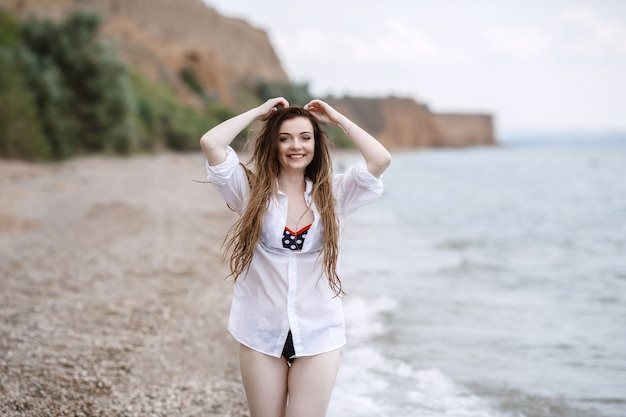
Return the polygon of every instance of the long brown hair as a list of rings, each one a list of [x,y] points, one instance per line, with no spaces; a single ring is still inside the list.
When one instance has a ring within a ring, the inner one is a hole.
[[[332,191],[332,163],[329,149],[330,141],[317,120],[308,111],[301,107],[287,107],[271,113],[265,120],[265,124],[253,143],[253,152],[249,164],[253,167],[251,171],[244,165],[250,183],[251,191],[248,203],[242,215],[229,231],[224,241],[223,249],[225,258],[229,258],[230,270],[234,281],[245,272],[251,262],[262,232],[262,218],[271,197],[277,194],[277,179],[280,172],[277,143],[280,127],[285,120],[301,117],[309,119],[313,127],[315,149],[313,159],[305,170],[305,176],[313,182],[312,199],[320,214],[323,225],[323,268],[332,291],[338,296],[344,295],[337,271],[339,237],[339,220],[336,214]]]

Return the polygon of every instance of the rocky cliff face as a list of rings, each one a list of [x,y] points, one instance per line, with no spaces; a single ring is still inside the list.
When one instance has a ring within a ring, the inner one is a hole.
[[[425,147],[443,146],[443,142],[432,119],[429,111],[422,105],[411,99],[395,98],[358,98],[350,97],[338,99],[328,99],[329,104],[333,105],[336,109],[345,114],[360,126],[375,136],[386,146],[390,148],[409,148],[418,146]]]
[[[408,98],[389,98],[354,98],[328,99],[328,102],[375,136],[386,146],[392,149],[403,149],[419,147],[435,147],[489,145],[496,145],[492,116],[487,114],[441,113],[434,113],[420,103]]]
[[[480,145],[495,145],[496,141],[492,115],[484,114],[456,113],[435,113],[433,116],[434,122],[445,141],[446,146],[454,146],[458,147]]]
[[[196,96],[190,92],[180,80],[179,73],[184,68],[193,69],[207,91],[224,104],[232,106],[237,102],[237,86],[258,81],[283,83],[289,80],[265,32],[251,26],[244,21],[222,16],[199,0],[0,0],[0,6],[21,18],[34,16],[58,19],[79,8],[96,11],[103,16],[102,36],[115,43],[123,60],[154,81],[171,85],[182,101],[190,105],[201,106]],[[463,146],[496,144],[491,115],[483,114],[434,114],[422,104],[407,98],[346,98],[328,100],[334,105],[375,136],[391,149],[422,147]]]
[[[20,17],[35,16],[57,19],[78,8],[96,11],[103,16],[102,35],[115,43],[123,59],[154,81],[162,82],[172,85],[180,97],[189,104],[194,104],[194,97],[183,86],[178,75],[182,68],[193,68],[208,92],[226,104],[234,104],[236,87],[240,83],[261,80],[275,82],[288,82],[288,78],[265,32],[251,26],[244,21],[222,16],[199,0],[0,0],[0,5]]]

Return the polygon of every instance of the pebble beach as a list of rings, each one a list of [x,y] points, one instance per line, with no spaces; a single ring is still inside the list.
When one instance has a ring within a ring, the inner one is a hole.
[[[231,288],[220,254],[221,239],[235,218],[205,180],[202,154],[160,154],[125,158],[104,156],[79,158],[58,164],[38,164],[0,160],[0,416],[249,416],[238,368],[238,347],[226,330]]]

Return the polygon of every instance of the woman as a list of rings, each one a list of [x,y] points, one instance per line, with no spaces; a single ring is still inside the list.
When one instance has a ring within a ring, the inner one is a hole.
[[[375,139],[325,102],[315,99],[303,107],[290,107],[285,98],[274,98],[255,108],[221,123],[203,135],[201,144],[207,160],[207,176],[226,203],[241,215],[225,239],[225,251],[235,283],[228,330],[240,344],[240,365],[242,378],[252,417],[288,417],[325,416],[338,370],[339,349],[345,342],[344,322],[340,296],[344,293],[337,269],[339,249],[339,231],[343,217],[377,198],[382,192],[381,176],[392,160],[389,152]],[[328,140],[320,124],[334,124],[344,129],[364,159],[341,175],[333,176]],[[254,120],[264,120],[265,124],[254,143],[250,170],[241,163],[229,143]]]

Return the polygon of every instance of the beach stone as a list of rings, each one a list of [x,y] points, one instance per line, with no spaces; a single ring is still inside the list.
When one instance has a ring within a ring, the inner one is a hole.
[[[168,153],[127,158],[87,157],[52,165],[1,161],[0,204],[0,416],[249,416],[239,374],[235,343],[225,329],[232,288],[218,250],[233,216],[209,185],[191,181],[204,177],[202,156],[194,153],[183,155]]]

